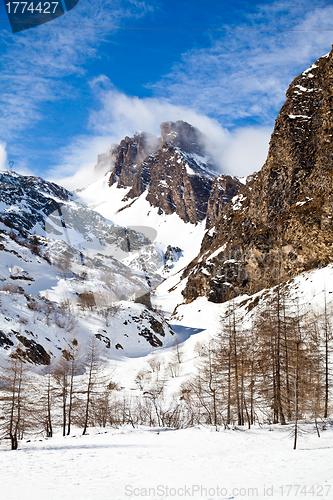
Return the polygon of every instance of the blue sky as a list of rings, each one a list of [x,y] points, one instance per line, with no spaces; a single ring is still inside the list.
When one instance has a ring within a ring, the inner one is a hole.
[[[61,180],[70,187],[82,183],[82,171],[89,180],[97,155],[124,136],[142,130],[158,134],[160,121],[183,119],[195,125],[212,138],[222,170],[238,174],[247,174],[260,168],[267,152],[269,137],[279,110],[284,101],[287,88],[294,77],[331,49],[333,38],[333,6],[327,1],[234,2],[169,0],[80,0],[78,6],[64,16],[48,24],[13,35],[7,22],[0,23],[1,64],[0,123],[0,161],[4,169],[9,160],[15,161],[15,170]],[[0,21],[7,21],[5,9],[1,4]],[[72,184],[63,178],[75,175]],[[108,29],[113,26],[138,29]]]

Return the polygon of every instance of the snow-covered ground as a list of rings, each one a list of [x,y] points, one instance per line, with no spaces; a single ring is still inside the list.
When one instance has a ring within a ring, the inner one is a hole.
[[[8,444],[2,441],[0,446],[1,500],[122,500],[129,498],[167,499],[171,498],[232,499],[240,498],[261,500],[289,498],[333,498],[333,430],[332,425],[318,438],[313,427],[307,426],[308,433],[299,438],[298,450],[294,450],[289,427],[273,426],[266,428],[254,428],[250,430],[230,430],[218,432],[207,428],[193,428],[178,430],[120,428],[112,430],[96,429],[86,436],[81,436],[79,430],[70,437],[36,438],[21,442],[19,451],[8,451]]]

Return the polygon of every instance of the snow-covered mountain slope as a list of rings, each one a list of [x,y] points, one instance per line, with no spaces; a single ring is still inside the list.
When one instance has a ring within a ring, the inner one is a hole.
[[[1,175],[0,189],[1,203],[0,242],[0,291],[4,317],[1,328],[4,349],[2,354],[17,348],[23,349],[21,341],[30,350],[27,356],[36,363],[44,363],[53,356],[57,355],[74,334],[83,342],[93,334],[105,343],[108,352],[120,349],[125,356],[140,356],[171,342],[173,333],[161,315],[151,310],[149,295],[145,298],[150,289],[161,281],[161,277],[155,273],[155,269],[132,269],[123,261],[131,254],[151,246],[150,233],[146,236],[140,232],[119,226],[72,200],[69,192],[42,179],[30,178],[7,172]],[[33,345],[43,354],[41,361],[30,353]],[[134,303],[132,297],[146,304]],[[38,322],[33,315],[38,314]]]
[[[171,267],[173,273],[185,267],[196,254],[199,249],[205,230],[205,225],[204,221],[196,224],[186,223],[176,214],[160,214],[158,207],[152,207],[146,199],[144,192],[133,202],[129,203],[125,198],[130,188],[118,188],[114,183],[110,188],[108,182],[108,174],[76,193],[75,200],[87,206],[120,226],[127,226],[143,233],[153,242],[153,246],[144,248],[140,251],[131,253],[124,261],[131,267],[142,269],[142,262],[147,262],[151,267],[154,262],[156,272],[165,276],[169,274]],[[168,248],[175,249],[171,256],[171,251],[166,255]]]
[[[101,341],[102,357],[112,359],[120,359],[124,357],[135,357],[146,356],[155,348],[173,345],[173,335],[169,327],[160,314],[148,310],[143,305],[122,301],[106,315],[101,315],[99,311],[76,311],[74,307],[66,308],[62,302],[61,306],[47,299],[15,292],[15,288],[5,287],[9,289],[0,291],[0,338],[1,358],[10,352],[18,352],[28,361],[37,365],[47,365],[52,360],[59,358],[75,338],[83,350],[93,335]]]
[[[200,297],[188,304],[184,303],[181,291],[185,283],[179,283],[179,277],[173,276],[158,287],[152,301],[155,307],[162,311],[174,333],[173,342],[169,347],[152,352],[144,358],[130,359],[119,361],[115,360],[113,364],[115,380],[125,387],[129,392],[137,388],[136,377],[138,373],[149,369],[149,362],[158,363],[164,370],[165,376],[167,381],[165,391],[170,397],[180,391],[182,385],[196,372],[198,355],[197,348],[199,344],[206,344],[222,330],[222,321],[230,307],[230,303],[212,303],[205,297]],[[287,307],[287,314],[295,314],[298,310],[302,316],[307,314],[309,318],[319,317],[324,313],[326,299],[326,307],[328,311],[333,310],[333,264],[324,268],[304,273],[284,284],[280,285],[280,293],[284,296]],[[260,313],[271,301],[276,289],[265,289],[252,296],[244,295],[235,298],[233,305],[236,312],[238,328],[251,330],[256,319]],[[170,377],[168,366],[175,361],[175,346],[178,342],[182,360],[176,377]]]
[[[230,302],[220,303],[212,303],[205,297],[199,297],[191,303],[186,304],[181,293],[186,284],[186,280],[179,280],[180,276],[175,275],[158,287],[153,298],[154,305],[163,311],[172,328],[181,342],[186,341],[183,348],[188,350],[188,357],[193,358],[193,349],[197,341],[204,342],[216,335],[221,330],[221,319],[230,307]],[[316,315],[322,314],[325,306],[325,299],[327,310],[333,310],[333,264],[326,267],[303,273],[287,282],[280,285],[281,294],[285,295],[290,311],[294,312],[299,307],[301,312]],[[276,287],[272,289],[265,289],[253,295],[242,295],[234,299],[234,305],[237,311],[237,316],[245,328],[250,328],[253,320],[271,299],[276,290]]]
[[[1,198],[0,215],[4,231],[13,231],[21,241],[30,241],[30,246],[35,244],[44,247],[43,255],[52,252],[67,261],[69,271],[72,265],[76,265],[75,273],[83,272],[84,268],[79,269],[78,265],[99,267],[105,271],[111,270],[135,283],[140,273],[131,270],[122,260],[130,258],[138,259],[138,255],[145,252],[149,255],[156,254],[158,265],[153,266],[151,260],[147,260],[147,268],[143,262],[137,268],[142,271],[147,290],[159,282],[162,278],[155,273],[163,258],[152,245],[156,232],[145,228],[137,227],[132,229],[125,227],[118,226],[98,213],[71,199],[73,195],[60,187],[42,180],[7,172],[2,174],[0,178],[0,194]],[[132,293],[139,289],[134,287]],[[127,291],[121,294],[127,296]]]
[[[22,176],[11,172],[5,172],[0,175],[0,192],[1,196],[0,217],[7,226],[31,234],[35,234],[62,241],[73,247],[79,248],[93,256],[97,254],[109,256],[119,259],[126,257],[129,252],[137,250],[151,243],[149,239],[141,233],[116,225],[99,214],[74,201],[72,194],[59,186],[39,178]]]
[[[148,309],[141,304],[119,299],[120,292],[129,295],[145,285],[142,274],[138,272],[128,277],[125,273],[126,269],[118,269],[112,266],[96,267],[94,262],[90,266],[87,258],[84,277],[75,272],[75,268],[80,266],[79,255],[77,261],[71,259],[72,270],[60,268],[56,261],[52,266],[53,257],[59,254],[61,247],[57,247],[58,252],[49,248],[47,261],[42,257],[43,251],[33,254],[29,248],[22,246],[5,234],[0,234],[0,255],[1,259],[0,292],[1,313],[0,322],[1,347],[12,350],[23,344],[29,351],[27,357],[38,364],[45,364],[50,357],[60,355],[74,336],[84,345],[93,334],[105,344],[104,355],[108,357],[117,357],[117,350],[126,356],[137,356],[146,355],[154,348],[172,344],[173,333],[161,314]],[[32,354],[37,350],[41,359]]]

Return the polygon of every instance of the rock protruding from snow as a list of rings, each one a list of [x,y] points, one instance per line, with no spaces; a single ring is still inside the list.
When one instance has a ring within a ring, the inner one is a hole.
[[[126,198],[130,199],[139,197],[142,193],[146,192],[146,198],[150,205],[159,208],[159,213],[171,214],[176,213],[183,221],[188,222],[195,223],[202,220],[206,217],[207,206],[208,200],[212,186],[212,180],[210,176],[202,175],[198,172],[198,166],[194,159],[177,148],[170,144],[166,143],[163,147],[144,161],[141,166],[133,187],[128,194]]]
[[[197,154],[203,156],[206,154],[205,147],[205,142],[207,142],[207,138],[196,128],[186,122],[182,121],[173,122],[170,121],[164,122],[160,125],[161,131],[162,144],[167,143],[179,148],[183,151],[190,154]]]
[[[161,131],[162,141],[158,150],[143,160],[136,173],[127,166],[125,171],[130,171],[132,176],[127,178],[128,182],[133,184],[126,197],[127,200],[135,200],[144,193],[151,206],[159,208],[160,213],[171,214],[175,213],[185,222],[196,223],[205,219],[207,210],[208,201],[212,189],[213,179],[219,174],[211,158],[206,151],[207,138],[197,129],[185,122],[178,121],[161,123]],[[115,168],[110,178],[117,175]]]

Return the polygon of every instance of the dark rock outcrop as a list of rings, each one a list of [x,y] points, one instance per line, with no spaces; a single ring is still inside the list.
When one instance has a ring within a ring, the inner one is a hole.
[[[110,176],[109,183],[110,186],[117,182],[117,187],[122,188],[133,186],[134,180],[142,161],[149,155],[157,150],[160,143],[160,139],[150,134],[140,132],[135,134],[133,138],[127,137],[121,141],[120,145],[114,148],[111,153],[110,164],[114,165]]]
[[[147,327],[144,326],[144,324],[140,327],[139,335],[145,338],[149,342],[151,346],[156,347],[162,347],[164,342],[157,336],[165,337],[165,332],[166,324],[163,318],[158,318],[157,314],[153,315],[146,310],[141,313],[140,317],[141,323],[144,319],[147,323]],[[167,328],[171,333],[173,333],[168,325]]]
[[[109,337],[100,333],[95,334],[95,336],[98,340],[99,340],[104,343],[106,348],[109,349],[111,346],[111,341]],[[107,333],[106,331],[103,332]]]
[[[146,133],[137,133],[133,138],[127,137],[117,147],[113,147],[107,156],[101,155],[98,162],[105,166],[108,161],[112,168],[109,180],[109,186],[116,184],[118,188],[131,188],[123,200],[130,202],[121,211],[129,206],[144,193],[151,206],[159,208],[159,213],[171,214],[176,213],[182,220],[196,224],[204,219],[209,208],[209,218],[208,227],[216,220],[222,208],[239,189],[241,185],[237,179],[227,175],[219,175],[218,169],[208,151],[209,147],[209,139],[196,128],[184,121],[170,122],[161,123],[161,139]]]
[[[294,79],[287,92],[287,99],[280,112],[271,138],[268,156],[263,168],[248,184],[223,210],[219,219],[213,228],[207,232],[202,243],[200,255],[189,265],[184,274],[188,280],[183,294],[188,302],[202,295],[215,302],[221,302],[241,293],[252,293],[308,270],[320,267],[333,261],[333,51],[328,55],[321,58],[310,68]]]
[[[27,360],[35,364],[49,365],[51,359],[49,354],[45,351],[44,347],[33,340],[26,337],[22,335],[17,335],[18,339],[26,349],[26,351],[19,347],[17,347],[15,355]]]
[[[186,122],[182,121],[173,122],[170,121],[161,123],[161,144],[168,143],[180,149],[184,152],[190,154],[196,154],[201,156],[205,156],[207,139],[199,130]]]
[[[181,219],[187,222],[195,223],[204,219],[206,215],[208,201],[212,185],[212,177],[209,175],[203,175],[198,172],[198,167],[194,160],[187,156],[172,145],[165,143],[157,152],[146,159],[142,164],[134,185],[132,189],[127,196],[129,198],[135,198],[147,191],[146,198],[152,206],[159,208],[160,213],[164,213],[168,214],[177,213]]]
[[[11,346],[14,346],[14,344],[12,340],[7,336],[6,335],[5,333],[0,330],[0,347],[4,347],[6,349]]]
[[[60,207],[62,201],[66,202],[70,199],[71,193],[60,186],[37,177],[24,176],[14,173],[0,173],[0,199],[4,206],[0,211],[0,215],[3,222],[10,227],[22,230],[29,231],[37,224],[44,226],[46,218]]]

